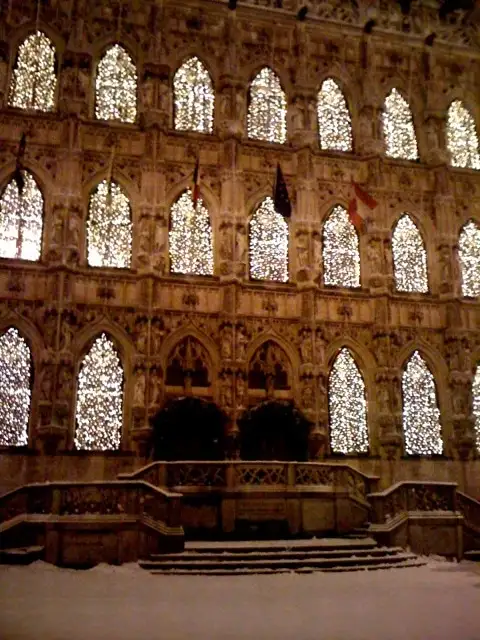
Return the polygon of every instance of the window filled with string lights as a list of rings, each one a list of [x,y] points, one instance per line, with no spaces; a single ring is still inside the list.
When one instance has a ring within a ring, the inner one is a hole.
[[[123,395],[124,379],[123,370],[119,356],[112,340],[103,333],[94,342],[82,361],[78,376],[77,392],[75,445],[77,449],[88,450],[111,450],[118,449],[120,445],[123,417]]]
[[[0,199],[0,257],[22,259],[33,261],[38,261],[41,253],[44,202],[42,194],[33,176],[28,171],[18,171],[14,177],[7,185]]]
[[[170,266],[171,273],[198,275],[213,275],[214,271],[212,232],[209,213],[201,197],[194,203],[191,190],[186,190],[171,207],[170,216],[169,246]]]
[[[108,49],[98,64],[95,91],[95,114],[98,119],[105,120],[117,120],[122,122],[131,123],[135,122],[137,111],[137,73],[136,68],[130,56],[121,45],[116,44]]]
[[[19,47],[15,66],[13,70],[8,99],[9,106],[17,107],[23,109],[33,109],[46,112],[54,110],[55,106],[56,75],[55,66],[56,51],[50,39],[43,33],[38,31],[26,38]]]
[[[387,156],[398,159],[415,160],[418,158],[418,151],[415,131],[412,114],[408,103],[396,88],[393,88],[385,100],[382,117],[383,121],[383,130]]]
[[[286,98],[278,77],[269,67],[264,67],[251,82],[249,94],[249,103],[247,117],[248,138],[284,144],[286,140],[286,123],[287,107]]]
[[[336,357],[329,375],[328,395],[330,426],[330,439],[332,452],[346,454],[368,453],[369,447],[365,386],[363,378],[351,353],[347,348],[342,348]]]
[[[23,446],[28,444],[28,424],[30,412],[31,394],[31,376],[32,366],[30,349],[16,328],[11,327],[0,336],[0,446]]]
[[[249,228],[249,243],[250,275],[251,279],[281,282],[288,282],[288,254],[289,232],[288,224],[284,217],[275,210],[274,202],[271,197],[266,197],[258,207],[251,218]]]
[[[332,79],[328,78],[322,84],[317,101],[317,110],[320,142],[320,146],[322,150],[352,151],[352,141],[351,118],[345,98],[338,84]]]
[[[419,353],[415,351],[409,360],[402,375],[403,419],[403,426],[405,446],[405,450],[408,455],[422,455],[441,454],[443,450],[443,444],[441,432],[440,413],[438,406],[436,388],[434,378],[426,363]]]
[[[476,297],[480,296],[480,226],[470,219],[463,227],[459,236],[458,251],[462,282],[462,294],[466,297]]]
[[[113,181],[103,180],[90,196],[89,211],[87,222],[87,261],[90,266],[99,267],[129,268],[131,263],[132,241],[132,232],[131,211],[128,198],[119,185]]]
[[[404,214],[398,221],[392,235],[392,247],[395,285],[397,291],[404,292],[413,292],[424,293],[428,292],[428,281],[427,256],[424,244],[423,239],[417,227],[408,214]]]
[[[474,119],[469,111],[460,100],[456,100],[451,103],[447,113],[447,146],[451,159],[451,164],[456,167],[468,168],[480,170],[480,153],[479,142]]]
[[[473,381],[472,391],[473,403],[473,416],[475,421],[474,426],[476,442],[476,449],[480,454],[480,364],[476,367],[476,372]]]
[[[360,288],[360,260],[359,241],[357,232],[350,220],[347,212],[344,207],[339,205],[334,207],[324,223],[323,234],[323,255],[324,281],[325,285],[352,288]]]
[[[201,61],[196,57],[191,57],[182,64],[175,74],[173,81],[175,112],[174,116],[175,130],[195,131],[206,133],[212,133],[213,129],[214,102],[215,98],[212,81],[209,73]]]

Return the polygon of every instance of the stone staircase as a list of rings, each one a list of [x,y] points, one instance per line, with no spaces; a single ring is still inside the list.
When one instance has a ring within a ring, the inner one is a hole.
[[[186,543],[184,552],[176,554],[152,554],[148,560],[139,561],[140,566],[154,574],[181,575],[227,575],[284,573],[286,572],[309,573],[317,571],[333,572],[382,569],[420,566],[426,564],[423,559],[398,547],[379,547],[372,538],[344,538],[301,540],[292,540],[213,542],[194,542]]]

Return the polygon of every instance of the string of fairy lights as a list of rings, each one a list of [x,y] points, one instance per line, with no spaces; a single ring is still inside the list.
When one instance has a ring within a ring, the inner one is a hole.
[[[395,284],[397,291],[406,292],[413,292],[424,293],[428,292],[427,256],[423,240],[421,234],[409,215],[405,214],[398,221],[392,235],[392,248]]]
[[[278,77],[269,67],[264,67],[254,78],[250,85],[250,96],[247,118],[247,124],[248,138],[282,144],[286,142],[287,125],[286,121],[287,111],[287,100]]]
[[[473,403],[473,414],[475,422],[474,430],[475,428],[476,448],[479,453],[480,451],[480,363],[476,368],[476,372],[474,377],[472,389]]]
[[[358,235],[353,225],[350,221],[346,209],[341,206],[335,206],[325,222],[323,229],[323,257],[324,279],[325,285],[349,288],[360,288],[360,256]]]
[[[449,107],[447,114],[447,148],[450,153],[451,161],[452,165],[458,167],[480,170],[480,160],[479,143],[475,123],[473,117],[460,100],[454,100]]]
[[[28,426],[31,397],[31,357],[28,345],[15,328],[10,328],[0,336],[0,446],[23,446],[28,444]]]
[[[288,223],[275,209],[273,199],[267,196],[257,208],[250,221],[249,245],[250,267],[250,275],[251,279],[281,282],[288,282],[288,253],[289,231]]]
[[[352,151],[352,139],[351,120],[350,115],[344,95],[337,83],[333,79],[329,78],[322,83],[321,89],[318,95],[317,106],[318,125],[319,131],[320,146],[322,150],[332,150],[348,152]]]
[[[480,226],[470,219],[463,227],[459,237],[458,252],[461,271],[462,285],[462,294],[466,297],[476,297],[480,296]]]
[[[393,88],[385,100],[384,109],[382,115],[384,137],[387,156],[397,159],[414,160],[418,159],[418,153],[416,137],[412,114],[408,103],[396,88]]]
[[[175,110],[174,125],[176,130],[193,131],[205,133],[212,133],[215,95],[211,78],[206,68],[197,57],[192,57],[183,63],[174,75],[173,86],[175,101]]]
[[[117,120],[123,122],[135,122],[137,114],[137,73],[136,68],[130,56],[121,45],[115,44],[107,50],[101,59],[97,68],[95,98],[95,114],[98,119],[105,120]]]

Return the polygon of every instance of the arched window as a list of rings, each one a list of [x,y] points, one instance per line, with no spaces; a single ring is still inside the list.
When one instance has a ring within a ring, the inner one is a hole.
[[[96,82],[95,96],[96,100],[95,109],[95,114],[98,119],[107,120],[117,120],[131,123],[135,121],[137,110],[137,75],[136,68],[131,58],[122,46],[116,44],[108,49],[98,64]]]
[[[463,226],[459,238],[459,258],[462,281],[462,295],[468,297],[475,297],[480,296],[480,228],[472,219]]]
[[[112,341],[103,333],[94,341],[92,346],[82,361],[78,377],[76,415],[76,424],[75,445],[77,449],[90,450],[105,450],[118,449],[120,445],[122,425],[124,376],[122,366],[118,354]]]
[[[480,154],[478,137],[473,117],[469,111],[460,100],[456,100],[451,103],[447,113],[447,147],[451,157],[451,163],[453,166],[480,170]]]
[[[0,446],[22,446],[28,444],[28,424],[30,411],[31,393],[31,371],[32,367],[30,349],[16,328],[10,328],[0,336]]]
[[[33,176],[29,172],[21,171],[22,180],[14,178],[9,182],[0,199],[0,257],[22,259],[36,261],[40,258],[41,250],[43,223],[43,207],[44,203],[42,194]]]
[[[441,454],[443,450],[443,443],[441,434],[440,413],[438,407],[436,390],[434,378],[427,365],[419,353],[415,351],[409,360],[403,373],[402,380],[403,410],[403,425],[406,453],[410,455],[418,455]]]
[[[404,214],[398,221],[393,232],[392,239],[392,247],[395,284],[397,291],[406,292],[417,292],[424,293],[428,292],[427,255],[422,237],[417,227],[408,214]]]
[[[341,206],[336,206],[329,215],[324,224],[323,235],[323,251],[324,281],[325,285],[353,288],[360,287],[360,256],[358,235],[348,216],[347,211]]]
[[[196,131],[206,133],[213,133],[214,92],[211,78],[206,68],[197,57],[191,57],[181,65],[175,74],[173,82],[175,109],[175,130]]]
[[[473,414],[475,422],[476,449],[480,454],[480,363],[476,369],[475,376],[473,382],[472,394],[473,398]]]
[[[249,102],[247,121],[248,137],[269,142],[286,143],[286,121],[287,107],[286,98],[278,77],[269,67],[264,67],[255,77],[250,85]]]
[[[272,198],[266,197],[257,209],[250,220],[249,236],[250,275],[251,279],[288,282],[288,253],[289,231],[288,223],[282,215],[276,212]]]
[[[169,239],[170,269],[172,273],[199,275],[213,275],[214,269],[212,235],[209,213],[200,197],[194,207],[191,190],[186,190],[171,207]]]
[[[332,452],[346,454],[364,453],[368,452],[369,446],[367,422],[366,398],[364,381],[353,357],[347,348],[342,348],[336,357],[329,376],[328,394],[330,425],[330,436]]]
[[[352,151],[352,140],[351,119],[345,98],[338,84],[333,79],[329,78],[322,83],[321,89],[318,95],[317,108],[320,143],[321,149],[328,150]]]
[[[408,103],[394,87],[385,100],[383,115],[383,129],[387,156],[398,159],[415,160],[418,158],[418,151],[415,130],[411,111]]]
[[[28,36],[19,47],[16,63],[13,73],[10,88],[8,102],[10,106],[26,109],[34,109],[45,112],[52,111],[55,106],[56,75],[55,70],[55,49],[51,41],[44,33],[39,31]]]
[[[104,180],[97,187],[90,197],[89,212],[87,223],[87,261],[90,266],[105,267],[128,268],[131,263],[132,231],[131,212],[128,198],[118,184]]]

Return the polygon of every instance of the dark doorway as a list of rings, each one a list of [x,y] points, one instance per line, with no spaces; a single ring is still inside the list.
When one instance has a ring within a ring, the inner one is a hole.
[[[241,460],[271,460],[304,461],[308,460],[308,437],[311,424],[295,406],[293,402],[285,401],[266,401],[246,411],[239,422]]]
[[[215,403],[194,397],[182,397],[170,400],[152,419],[154,460],[224,460],[226,447],[225,429],[227,422],[227,416],[219,409]]]

